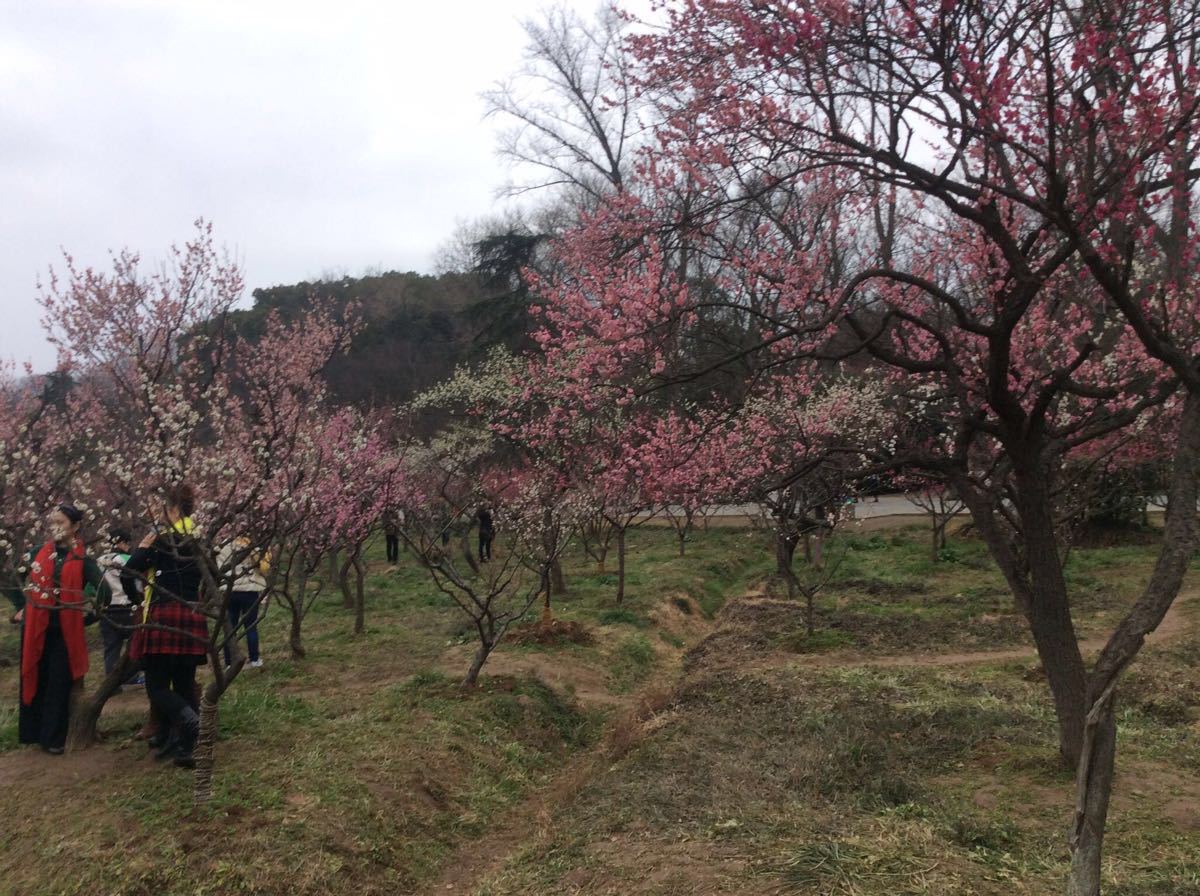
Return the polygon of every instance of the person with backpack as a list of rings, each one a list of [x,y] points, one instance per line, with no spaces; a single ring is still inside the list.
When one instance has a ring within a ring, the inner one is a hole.
[[[239,627],[244,627],[249,664],[252,668],[260,668],[264,665],[260,655],[259,637],[257,626],[259,612],[267,585],[266,577],[270,569],[270,554],[249,551],[249,541],[245,538],[238,538],[223,548],[218,557],[218,568],[224,574],[232,574],[234,579],[227,610],[232,637],[236,637]],[[225,665],[229,666],[231,662],[231,646],[227,642],[224,647]]]

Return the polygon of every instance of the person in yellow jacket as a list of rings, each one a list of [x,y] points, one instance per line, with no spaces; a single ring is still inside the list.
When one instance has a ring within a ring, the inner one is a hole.
[[[250,543],[248,539],[240,537],[222,549],[218,557],[218,568],[227,574],[232,573],[235,578],[228,605],[228,615],[233,636],[237,636],[239,627],[244,627],[250,667],[259,668],[264,665],[260,654],[259,635],[257,630],[258,616],[267,584],[266,579],[270,569],[270,553],[246,552]],[[230,646],[227,642],[224,649],[226,666],[232,662]],[[244,555],[233,570],[229,570],[235,556]]]

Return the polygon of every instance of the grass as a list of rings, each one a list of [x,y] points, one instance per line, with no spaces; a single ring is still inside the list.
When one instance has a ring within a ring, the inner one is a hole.
[[[741,892],[1038,894],[1060,890],[1071,777],[1055,764],[1053,713],[1033,660],[955,669],[871,667],[873,654],[979,649],[1028,643],[1001,578],[977,542],[954,540],[935,564],[921,530],[840,536],[826,550],[841,563],[817,602],[817,631],[806,636],[801,606],[771,596],[725,608],[729,600],[766,584],[773,564],[764,534],[732,528],[696,532],[683,559],[671,531],[645,527],[630,533],[626,600],[615,604],[615,578],[575,551],[565,558],[569,593],[554,598],[554,616],[591,632],[590,643],[504,644],[477,691],[465,695],[456,685],[465,668],[462,619],[451,603],[405,555],[392,570],[371,550],[366,634],[352,636],[352,614],[334,593],[318,601],[305,624],[306,659],[288,657],[285,617],[273,607],[262,624],[266,668],[247,671],[221,703],[216,795],[209,807],[193,810],[188,776],[154,764],[129,737],[142,721],[143,704],[134,694],[111,706],[101,725],[107,741],[87,754],[58,761],[16,750],[16,669],[0,666],[0,805],[8,819],[0,838],[0,893],[371,894],[426,892],[471,843],[488,844],[573,764],[589,760],[591,769],[527,836],[517,836],[476,891],[482,894]],[[1108,893],[1198,893],[1200,838],[1179,814],[1173,789],[1200,799],[1200,746],[1195,735],[1200,689],[1200,651],[1192,640],[1153,650],[1127,676],[1119,702],[1122,778],[1112,816]],[[1134,596],[1151,567],[1153,548],[1140,545],[1074,551],[1068,574],[1084,632],[1101,630]],[[0,658],[12,653],[14,635],[0,631]]]

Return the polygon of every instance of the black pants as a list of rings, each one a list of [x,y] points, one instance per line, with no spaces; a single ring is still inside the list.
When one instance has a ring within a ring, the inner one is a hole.
[[[192,655],[176,655],[153,654],[144,656],[145,686],[150,702],[158,717],[171,725],[177,725],[181,720],[185,709],[189,707],[198,713],[199,707],[195,689],[196,669],[202,658]]]
[[[111,606],[102,613],[99,624],[104,650],[104,665],[106,677],[115,668],[120,658],[123,646],[131,638],[133,620],[132,607],[127,606]]]
[[[44,748],[64,748],[68,731],[70,698],[72,686],[68,651],[56,613],[51,613],[51,622],[46,631],[43,651],[38,668],[38,687],[31,704],[27,707],[22,701],[19,711],[19,741],[24,744],[38,743]]]
[[[494,539],[494,530],[487,530],[481,529],[479,532],[479,557],[481,561],[490,561],[492,557],[492,543]]]
[[[392,563],[397,563],[399,558],[399,544],[400,540],[398,535],[390,534],[385,534],[387,557],[387,562]]]

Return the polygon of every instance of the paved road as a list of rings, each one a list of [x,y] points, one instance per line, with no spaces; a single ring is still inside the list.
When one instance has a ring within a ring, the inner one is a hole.
[[[858,519],[867,519],[896,516],[921,516],[925,514],[924,510],[911,502],[901,494],[887,494],[874,498],[856,499],[854,516]],[[759,506],[754,504],[722,505],[714,509],[709,515],[713,517],[753,517],[759,514]],[[1162,513],[1162,507],[1150,505],[1149,513]],[[960,515],[969,516],[965,508]]]

